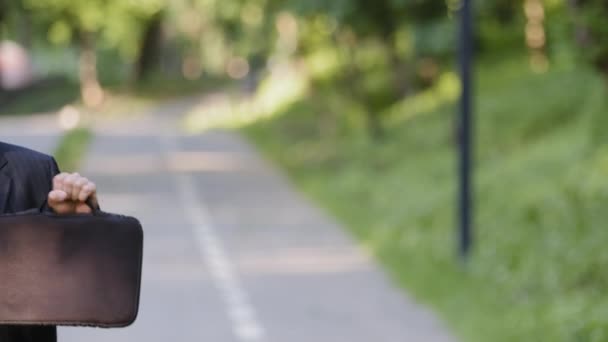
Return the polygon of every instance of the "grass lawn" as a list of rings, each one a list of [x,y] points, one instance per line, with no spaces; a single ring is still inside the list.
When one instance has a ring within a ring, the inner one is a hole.
[[[381,142],[371,142],[353,117],[333,112],[334,127],[329,134],[319,127],[328,119],[319,113],[320,104],[332,102],[331,95],[323,94],[300,101],[276,117],[242,128],[267,156],[285,168],[295,183],[315,201],[344,223],[365,246],[374,252],[396,281],[437,312],[463,341],[479,342],[548,341],[608,341],[608,297],[602,294],[608,287],[608,230],[608,148],[606,91],[601,80],[588,71],[575,68],[555,69],[543,75],[531,74],[523,63],[481,66],[477,84],[476,123],[476,249],[467,267],[457,262],[455,248],[455,159],[453,105],[447,105],[414,115],[389,117],[385,122],[387,135]]]
[[[0,115],[24,115],[43,112],[55,111],[61,108],[65,105],[77,101],[79,97],[79,92],[78,85],[66,79],[60,78],[56,78],[41,82],[27,89],[17,91],[5,92],[0,92]]]

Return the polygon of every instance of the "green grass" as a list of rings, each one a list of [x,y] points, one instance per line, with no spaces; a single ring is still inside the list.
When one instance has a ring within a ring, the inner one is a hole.
[[[78,170],[81,162],[87,151],[92,138],[92,132],[86,128],[76,128],[66,133],[62,138],[54,154],[56,160],[61,170],[65,172],[74,172]]]
[[[44,112],[55,111],[61,108],[65,105],[77,101],[79,97],[79,92],[78,85],[64,79],[54,79],[28,89],[3,93],[0,92],[0,115],[20,115]]]
[[[454,107],[447,106],[403,120],[387,119],[387,136],[383,141],[372,143],[363,134],[359,123],[344,113],[334,113],[330,119],[319,114],[320,104],[332,101],[329,96],[304,99],[280,115],[243,129],[269,158],[282,165],[301,189],[345,224],[385,265],[394,279],[410,291],[422,302],[431,305],[463,341],[480,342],[546,341],[551,342],[596,342],[608,340],[608,298],[602,294],[608,287],[608,230],[608,147],[605,90],[602,80],[587,70],[555,70],[543,75],[532,75],[517,62],[481,66],[477,84],[476,123],[476,249],[467,267],[457,262],[455,247],[455,200]],[[328,120],[338,120],[330,134],[318,127],[326,125]]]

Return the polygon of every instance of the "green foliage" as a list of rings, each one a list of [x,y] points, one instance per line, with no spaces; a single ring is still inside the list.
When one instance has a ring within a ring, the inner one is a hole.
[[[481,69],[477,121],[477,248],[469,266],[464,270],[456,259],[454,240],[455,165],[452,108],[440,107],[405,120],[386,120],[387,136],[381,144],[370,143],[356,130],[341,130],[338,134],[326,135],[319,129],[312,102],[327,101],[331,96],[304,100],[276,120],[247,127],[246,131],[268,156],[284,166],[297,184],[349,227],[353,232],[391,271],[396,280],[415,293],[420,300],[434,306],[464,341],[480,342],[543,341],[606,341],[608,303],[600,295],[608,284],[608,279],[602,270],[608,266],[605,227],[607,204],[608,148],[589,138],[607,106],[601,80],[584,69],[558,70],[541,76],[530,74],[523,62],[484,65]]]
[[[58,110],[65,105],[76,101],[79,97],[78,88],[77,84],[61,78],[54,78],[42,81],[28,88],[20,90],[0,92],[0,115],[13,115],[18,114],[20,115]]]
[[[143,26],[148,18],[162,10],[168,4],[163,0],[146,0],[130,1],[108,0],[18,0],[13,2],[20,5],[12,9],[13,14],[22,12],[21,16],[27,18],[27,22],[19,25],[33,25],[36,37],[45,37],[51,44],[64,46],[82,41],[84,34],[93,34],[102,38],[103,45],[107,48],[116,50],[126,60],[133,60],[137,52],[138,42],[141,38]]]
[[[76,172],[78,169],[92,139],[92,135],[91,131],[85,128],[78,128],[69,131],[63,136],[58,146],[53,154],[61,170],[65,172]]]

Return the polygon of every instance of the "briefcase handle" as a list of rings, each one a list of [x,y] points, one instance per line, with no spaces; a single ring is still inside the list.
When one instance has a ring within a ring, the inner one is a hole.
[[[91,198],[89,197],[85,202],[92,210],[92,214],[96,216],[98,216],[101,212],[99,205],[94,205]]]

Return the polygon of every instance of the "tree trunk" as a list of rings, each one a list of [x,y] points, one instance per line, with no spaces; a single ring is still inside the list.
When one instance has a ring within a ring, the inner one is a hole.
[[[374,4],[371,9],[371,14],[380,28],[380,32],[383,43],[389,51],[389,62],[391,66],[393,74],[393,85],[399,97],[405,97],[410,93],[411,89],[410,79],[408,73],[408,69],[406,63],[400,58],[397,47],[396,34],[397,28],[398,26],[395,20],[394,14],[385,2],[380,3],[382,4]]]
[[[162,32],[162,26],[164,14],[161,11],[154,15],[147,21],[140,49],[138,58],[135,65],[134,78],[136,82],[141,82],[148,78],[159,70],[161,58]]]
[[[94,34],[90,32],[82,32],[80,40],[79,76],[82,100],[85,105],[90,108],[97,107],[102,104],[104,97],[104,93],[98,80],[96,47]]]
[[[182,57],[182,76],[191,81],[200,78],[203,73],[203,66],[201,62],[201,37],[203,34],[204,26],[202,20],[194,20],[191,25],[192,25],[186,33],[186,35],[188,42]]]
[[[342,63],[346,65],[346,85],[353,98],[358,100],[363,108],[367,123],[366,126],[369,136],[372,140],[377,141],[381,139],[384,135],[384,131],[381,123],[381,119],[379,116],[370,105],[368,96],[361,85],[362,72],[358,67],[354,59],[355,53],[354,51],[355,47],[353,44],[346,43],[345,45],[346,53],[341,54],[345,61]]]
[[[409,75],[408,64],[400,58],[394,42],[392,46],[389,47],[390,51],[390,58],[391,64],[394,74],[394,86],[397,91],[397,94],[402,98],[409,96],[412,89]]]

